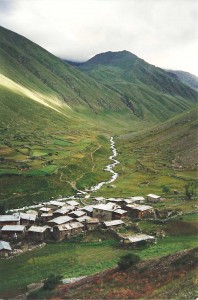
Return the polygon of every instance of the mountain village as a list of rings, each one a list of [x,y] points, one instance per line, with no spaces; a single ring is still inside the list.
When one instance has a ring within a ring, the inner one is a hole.
[[[70,200],[63,198],[46,202],[37,206],[36,210],[30,209],[22,212],[18,211],[11,214],[0,215],[0,258],[6,258],[19,254],[48,242],[56,242],[64,240],[68,241],[71,237],[86,233],[95,230],[107,230],[115,233],[121,244],[126,245],[136,246],[143,243],[150,243],[156,241],[156,237],[141,233],[131,235],[127,234],[119,234],[115,229],[126,226],[127,220],[136,221],[147,218],[155,218],[155,210],[150,204],[165,200],[159,196],[152,194],[148,194],[146,198],[139,196],[124,198],[112,198],[96,197],[92,199],[92,204],[87,205],[83,204],[86,199],[81,200],[81,203],[76,201],[74,197]]]

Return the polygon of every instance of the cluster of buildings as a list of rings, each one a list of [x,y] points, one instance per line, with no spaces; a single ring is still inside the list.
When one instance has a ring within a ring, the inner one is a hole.
[[[153,207],[145,203],[145,198],[141,197],[131,197],[126,199],[122,198],[112,198],[106,199],[102,197],[97,197],[93,199],[92,204],[84,206],[80,205],[80,203],[74,200],[66,201],[61,201],[53,200],[36,210],[28,210],[25,212],[16,212],[12,214],[0,215],[0,256],[7,257],[12,250],[9,242],[27,241],[30,242],[44,242],[52,240],[56,241],[60,241],[64,239],[68,239],[83,232],[94,230],[98,228],[109,228],[117,226],[124,225],[123,219],[127,216],[129,216],[133,219],[141,219],[145,217],[150,217],[154,216],[154,211]],[[154,202],[161,201],[161,197],[151,194],[147,195],[147,202]]]

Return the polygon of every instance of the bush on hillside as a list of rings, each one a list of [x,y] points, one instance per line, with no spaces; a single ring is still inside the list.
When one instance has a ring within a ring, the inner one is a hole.
[[[44,281],[43,289],[46,290],[53,290],[60,282],[61,284],[61,279],[64,277],[60,275],[50,274],[48,278]]]
[[[140,257],[139,256],[132,253],[131,253],[121,256],[119,262],[118,260],[118,265],[121,270],[125,270],[133,266],[139,262],[140,261]]]

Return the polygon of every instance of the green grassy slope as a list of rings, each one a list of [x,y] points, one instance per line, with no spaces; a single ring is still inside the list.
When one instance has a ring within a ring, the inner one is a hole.
[[[92,170],[94,162],[90,161],[90,156],[102,142],[99,136],[101,132],[107,135],[113,131],[127,129],[133,121],[138,121],[131,111],[120,100],[120,95],[113,91],[99,84],[86,75],[65,63],[45,50],[23,37],[2,27],[0,27],[0,113],[0,130],[1,134],[0,149],[1,162],[0,179],[0,200],[13,207],[19,206],[62,194],[69,194],[74,193],[73,184],[85,173]],[[95,176],[96,183],[109,154],[109,142],[107,138],[103,140],[104,148],[108,148],[107,155],[105,151],[104,163],[101,159],[101,168]]]
[[[119,155],[118,158],[121,164],[115,167],[120,176],[115,183],[114,195],[118,196],[123,195],[127,196],[140,194],[145,195],[153,191],[157,194],[163,194],[162,190],[164,185],[169,186],[170,192],[164,197],[175,197],[172,191],[177,190],[181,193],[177,198],[184,197],[186,182],[196,180],[197,174],[197,159],[198,155],[197,151],[198,147],[197,142],[197,107],[193,107],[192,109],[164,123],[148,129],[141,133],[134,130],[127,134],[119,136],[115,139]],[[111,191],[104,186],[102,193],[111,196]]]
[[[34,92],[42,94],[46,102],[50,102],[50,96],[52,99],[53,105],[58,106],[57,102],[60,101],[62,105],[65,103],[73,108],[82,105],[93,110],[100,110],[104,109],[119,110],[127,108],[120,102],[120,96],[114,92],[97,83],[90,78],[69,65],[65,64],[59,59],[42,48],[23,37],[0,26],[0,54],[1,64],[0,73],[23,87],[25,87]]]
[[[165,120],[178,113],[184,111],[196,102],[198,97],[197,92],[183,84],[172,75],[161,69],[147,63],[131,53],[127,51],[123,51],[119,52],[110,52],[99,54],[88,61],[78,66],[80,69],[106,86],[119,93],[122,98],[122,102],[132,110],[133,110],[136,115],[142,118],[150,119],[153,121]]]

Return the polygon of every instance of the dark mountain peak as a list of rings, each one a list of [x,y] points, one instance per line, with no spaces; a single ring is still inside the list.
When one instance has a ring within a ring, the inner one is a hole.
[[[110,51],[102,53],[96,55],[85,63],[87,65],[112,65],[114,66],[125,67],[127,63],[127,65],[128,65],[138,59],[138,57],[130,52],[125,50],[121,51],[115,52]]]

